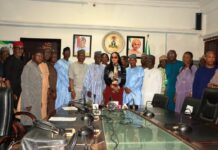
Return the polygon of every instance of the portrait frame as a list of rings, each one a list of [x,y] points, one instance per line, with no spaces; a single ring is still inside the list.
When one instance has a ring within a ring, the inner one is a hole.
[[[92,35],[86,35],[78,34],[74,34],[73,37],[73,56],[76,57],[77,55],[77,51],[82,49],[85,50],[85,56],[87,57],[91,57],[91,53],[92,39]]]
[[[106,52],[112,54],[110,53],[116,52],[120,53],[124,48],[125,44],[125,41],[122,35],[118,32],[113,31],[111,32],[110,32],[104,36],[102,43],[102,46],[103,48]]]
[[[137,58],[141,58],[141,54],[143,53],[145,44],[145,37],[143,36],[127,36],[127,44],[126,48],[127,56],[129,56],[131,54],[136,54]],[[138,41],[140,41],[140,47],[137,48],[137,52],[134,52],[134,48],[132,47],[133,43],[134,41],[134,43]]]
[[[59,60],[61,56],[61,39],[57,39],[41,38],[29,38],[21,37],[20,40],[21,41],[24,43],[24,59],[27,61],[31,59],[32,59],[32,55],[37,48],[40,47],[43,49],[47,48],[51,48],[53,52],[54,51],[58,52],[57,53],[57,56]]]
[[[13,52],[13,42],[14,42],[16,41],[12,41],[0,40],[0,49],[3,47],[7,47],[9,50],[9,52],[12,56]]]

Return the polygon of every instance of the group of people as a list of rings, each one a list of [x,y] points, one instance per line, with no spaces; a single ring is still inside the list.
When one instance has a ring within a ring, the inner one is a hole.
[[[32,59],[25,64],[22,59],[23,51],[24,46],[22,42],[15,42],[13,46],[13,54],[4,60],[2,70],[3,74],[0,82],[5,81],[7,87],[11,87],[13,91],[13,97],[16,109],[33,113],[38,118],[45,119],[63,105],[67,104],[72,100],[82,102],[84,98],[89,102],[101,105],[107,105],[110,100],[117,101],[120,106],[124,104],[137,106],[144,105],[149,101],[152,101],[154,94],[158,93],[168,96],[168,109],[180,113],[185,97],[190,96],[197,98],[201,98],[203,92],[206,87],[214,88],[218,88],[218,71],[216,65],[216,53],[213,51],[206,51],[203,63],[198,69],[193,63],[193,55],[190,51],[183,54],[183,61],[177,60],[177,55],[175,50],[169,50],[167,55],[162,55],[159,59],[159,64],[157,69],[155,66],[155,56],[143,54],[141,56],[141,65],[137,67],[137,58],[136,54],[120,57],[119,53],[115,52],[111,53],[110,58],[107,54],[97,50],[94,54],[94,63],[87,65],[85,62],[85,50],[82,49],[77,51],[77,60],[72,63],[69,59],[71,52],[69,47],[65,47],[62,53],[64,58],[57,60],[57,53],[50,48],[39,48],[33,52]],[[27,118],[21,118],[22,121],[28,124]]]

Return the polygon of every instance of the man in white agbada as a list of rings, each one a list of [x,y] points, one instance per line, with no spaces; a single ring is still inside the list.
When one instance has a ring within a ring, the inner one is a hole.
[[[69,68],[69,73],[70,87],[72,99],[77,100],[82,98],[83,86],[84,80],[88,65],[84,63],[85,57],[85,51],[83,50],[79,50],[77,53],[77,57],[78,61],[71,64]]]
[[[105,89],[104,76],[104,68],[106,68],[102,65],[101,64],[101,53],[100,51],[96,51],[94,57],[95,63],[90,64],[87,71],[84,82],[84,87],[87,93],[87,97],[92,100],[92,103],[97,104],[102,104],[103,98],[103,90]]]
[[[147,100],[148,101],[152,101],[154,96],[154,94],[158,93],[161,94],[162,80],[161,71],[156,68],[154,68],[155,61],[155,57],[153,55],[149,55],[148,54],[146,64],[147,62],[147,67],[148,68],[144,69],[144,79],[142,89],[142,95],[144,104],[142,105],[146,105]],[[147,105],[150,106],[152,105]]]

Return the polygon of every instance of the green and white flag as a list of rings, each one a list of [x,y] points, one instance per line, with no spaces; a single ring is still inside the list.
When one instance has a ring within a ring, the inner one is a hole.
[[[149,33],[147,36],[147,38],[145,43],[144,52],[146,55],[151,55],[150,50],[149,39],[148,41],[149,37]]]

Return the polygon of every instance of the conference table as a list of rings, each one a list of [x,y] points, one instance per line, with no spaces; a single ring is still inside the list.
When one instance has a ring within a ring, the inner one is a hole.
[[[143,116],[144,107],[140,107],[138,111],[128,110],[116,110],[110,111],[105,108],[101,110],[101,115],[95,118],[92,123],[92,127],[95,132],[91,135],[84,139],[84,136],[79,136],[76,145],[75,150],[86,149],[97,149],[101,150],[105,149],[110,150],[114,149],[117,150],[140,150],[145,149],[160,150],[190,150],[194,149],[211,150],[218,150],[218,126],[196,119],[160,108],[149,108],[149,110],[155,114],[153,118]],[[31,145],[31,149],[49,149],[56,150],[65,149],[65,146],[69,143],[69,138],[61,135],[56,135],[53,133],[34,127],[23,137],[21,144],[23,150],[29,149]],[[77,132],[84,126],[89,126],[89,122],[82,119],[85,113],[74,110],[65,110],[60,107],[54,117],[75,117],[76,121],[51,121],[56,127],[65,129],[68,128],[74,128]],[[182,132],[171,129],[169,126],[181,122],[190,126],[191,130]]]

